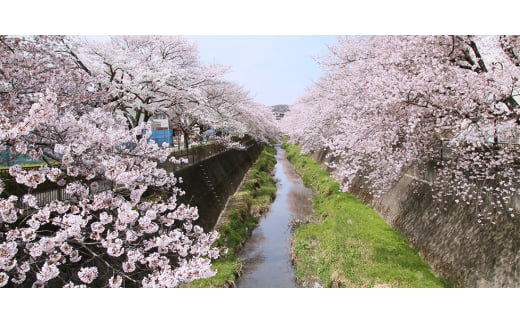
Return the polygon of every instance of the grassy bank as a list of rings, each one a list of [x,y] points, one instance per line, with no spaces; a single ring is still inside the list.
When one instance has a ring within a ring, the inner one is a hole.
[[[230,199],[226,208],[223,212],[219,221],[215,229],[220,233],[220,237],[215,246],[228,248],[228,253],[221,258],[213,262],[212,268],[217,270],[217,275],[209,279],[199,280],[193,282],[186,287],[224,287],[230,285],[235,279],[235,273],[239,272],[242,266],[240,262],[236,257],[236,253],[250,235],[252,231],[258,222],[258,216],[268,210],[275,196],[276,190],[276,184],[271,174],[276,162],[275,156],[276,152],[275,147],[269,146],[264,149],[257,161],[246,174],[242,183],[238,190]]]
[[[286,156],[302,177],[305,184],[314,190],[313,205],[315,214],[313,222],[296,228],[293,245],[293,255],[295,262],[296,276],[303,286],[311,287],[316,283],[326,287],[445,287],[446,283],[437,277],[420,257],[416,251],[409,246],[407,240],[396,232],[370,207],[364,205],[349,193],[340,192],[338,183],[333,180],[321,165],[317,163],[308,156],[302,155],[298,146],[285,143]]]

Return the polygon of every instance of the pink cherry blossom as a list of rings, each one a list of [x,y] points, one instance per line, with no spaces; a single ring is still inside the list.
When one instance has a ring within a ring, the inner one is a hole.
[[[97,267],[84,267],[80,269],[78,273],[78,277],[83,283],[88,284],[92,283],[97,277],[98,275],[98,271]]]
[[[40,271],[37,275],[37,279],[42,282],[44,283],[52,279],[53,279],[59,275],[59,271],[58,267],[54,264],[49,264],[46,262],[42,267]]]
[[[9,276],[4,272],[0,272],[0,287],[4,287],[6,284],[7,286],[7,284],[9,280]]]
[[[72,37],[50,36],[0,37],[0,151],[7,149],[16,158],[22,153],[47,165],[27,170],[16,164],[9,169],[10,183],[0,180],[0,250],[3,286],[38,287],[82,287],[88,285],[138,287],[142,286],[177,287],[181,282],[209,276],[206,261],[188,262],[193,257],[205,257],[210,263],[217,255],[210,247],[219,236],[214,233],[207,233],[192,224],[199,216],[197,208],[176,202],[183,192],[177,185],[183,180],[157,166],[168,160],[179,161],[171,156],[172,149],[158,145],[148,140],[151,133],[150,117],[161,112],[186,133],[200,131],[201,127],[227,130],[230,136],[248,135],[260,142],[266,143],[278,134],[269,110],[253,101],[241,87],[221,78],[227,67],[205,65],[199,61],[196,47],[181,37],[115,37],[111,44],[89,44]],[[44,201],[38,192],[52,187],[61,197],[59,201]],[[167,192],[165,196],[150,201],[148,194],[154,191]],[[241,145],[226,137],[222,142],[232,148],[241,149]],[[176,269],[190,263],[191,274],[186,275],[184,269]],[[87,285],[74,285],[78,278]]]
[[[294,141],[299,143],[304,153],[323,153],[330,160],[326,165],[341,185],[341,190],[350,190],[358,185],[371,196],[378,197],[385,193],[403,176],[414,169],[424,174],[429,165],[435,164],[435,179],[429,182],[434,192],[434,198],[441,201],[456,200],[475,209],[475,218],[488,221],[507,212],[516,196],[514,185],[520,178],[515,162],[517,151],[514,145],[499,146],[498,142],[518,138],[519,105],[517,99],[520,78],[518,36],[365,36],[339,38],[337,45],[330,47],[330,54],[317,60],[326,74],[292,106],[290,112],[280,122],[280,126]],[[494,209],[484,215],[478,210],[492,204]]]
[[[123,281],[122,277],[119,275],[115,276],[113,276],[113,277],[109,279],[109,287],[112,288],[120,288]]]

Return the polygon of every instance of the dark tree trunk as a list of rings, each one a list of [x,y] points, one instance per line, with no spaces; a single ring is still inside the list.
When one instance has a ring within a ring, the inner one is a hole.
[[[183,131],[184,139],[184,147],[187,149],[189,146],[189,133],[185,131]]]

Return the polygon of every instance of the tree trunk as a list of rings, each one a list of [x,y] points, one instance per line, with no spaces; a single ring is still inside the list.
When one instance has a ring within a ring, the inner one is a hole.
[[[189,133],[185,131],[183,131],[184,141],[184,146],[187,150],[189,147]]]

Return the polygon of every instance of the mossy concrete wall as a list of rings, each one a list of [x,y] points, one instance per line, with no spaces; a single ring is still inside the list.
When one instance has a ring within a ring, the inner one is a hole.
[[[203,227],[205,231],[212,230],[218,219],[219,215],[225,206],[227,199],[235,192],[242,180],[245,174],[258,157],[263,149],[263,145],[254,142],[249,144],[247,150],[229,150],[191,166],[178,171],[175,174],[183,179],[183,183],[178,185],[187,193],[178,199],[180,202],[198,207],[199,219],[194,223]]]
[[[373,205],[376,210],[394,229],[404,235],[410,243],[432,267],[455,287],[520,287],[520,219],[504,216],[500,217],[492,223],[479,223],[475,210],[475,206],[458,204],[450,200],[446,203],[432,199],[432,189],[427,181],[405,174],[383,197],[375,199],[364,189],[362,180],[355,181],[350,192],[368,204]],[[321,162],[327,161],[326,153],[320,152],[313,154],[314,158]],[[435,216],[435,211],[437,207],[444,211]]]

